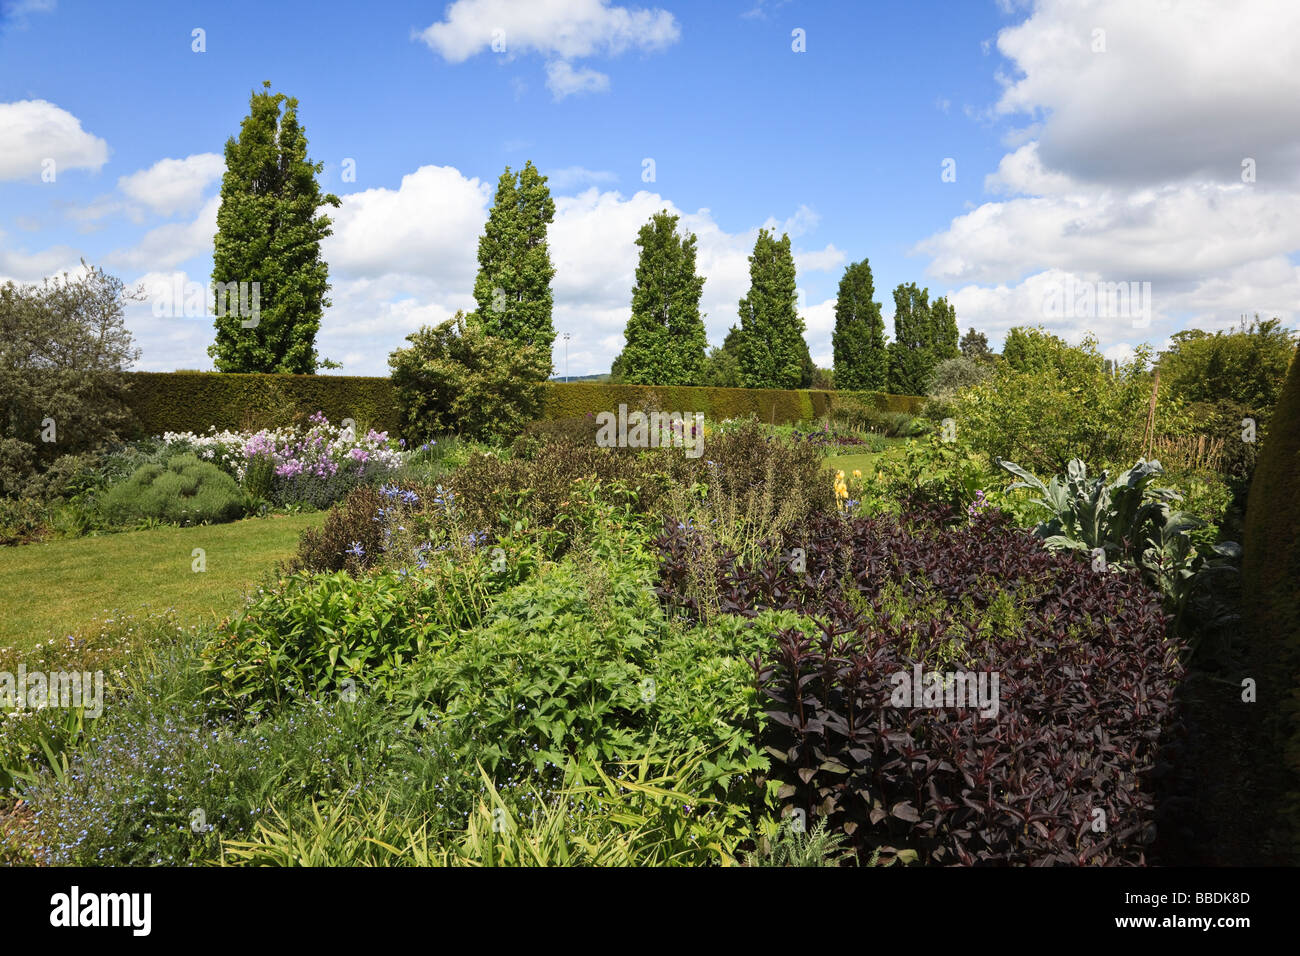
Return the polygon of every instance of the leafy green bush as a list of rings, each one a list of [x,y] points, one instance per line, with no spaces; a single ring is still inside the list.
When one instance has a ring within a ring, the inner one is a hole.
[[[357,578],[343,572],[316,575],[298,572],[261,591],[233,620],[225,622],[203,652],[203,670],[223,707],[260,714],[301,695],[334,695],[348,688],[379,696],[390,695],[410,661],[427,647],[443,642],[458,627],[473,626],[486,609],[491,595],[507,579],[493,570],[491,555],[481,550],[474,560],[434,560],[423,572],[387,571]]]
[[[1153,487],[1154,480],[1163,473],[1159,462],[1141,461],[1111,481],[1106,471],[1090,479],[1084,461],[1072,459],[1063,475],[1056,475],[1046,484],[1014,463],[998,460],[998,464],[1021,480],[1012,488],[1027,488],[1039,494],[1035,502],[1049,515],[1034,530],[1049,548],[1092,552],[1097,570],[1138,568],[1145,580],[1164,595],[1180,626],[1188,623],[1184,614],[1193,596],[1215,576],[1236,570],[1231,561],[1240,557],[1240,547],[1234,542],[1199,541],[1192,535],[1206,524],[1191,514],[1171,510],[1170,505],[1180,497],[1173,489]],[[1205,606],[1197,623],[1203,627],[1214,623],[1205,616]]]
[[[1076,349],[1063,344],[1053,352],[1044,345],[1020,366],[1010,361],[1001,362],[987,380],[958,392],[953,401],[953,414],[960,436],[991,460],[996,457],[1014,460],[1032,470],[1058,472],[1073,458],[1106,463],[1131,460],[1139,454],[1153,382],[1146,368],[1150,350],[1140,346],[1133,361],[1109,374],[1092,338]],[[1183,405],[1175,396],[1161,396],[1157,409],[1155,434],[1173,436],[1184,434],[1192,427]]]
[[[421,441],[450,432],[481,439],[511,439],[528,423],[541,415],[544,382],[550,370],[550,356],[540,349],[488,335],[474,318],[459,314],[433,328],[425,327],[407,337],[410,346],[395,351],[389,358],[395,392],[402,419],[402,431],[411,441]]]
[[[214,465],[201,461],[191,453],[171,458],[165,466],[156,464],[142,466],[126,481],[112,488],[103,496],[101,510],[111,522],[127,524],[145,517],[183,525],[209,524],[235,520],[243,515],[246,509],[246,498],[233,478]]]
[[[13,545],[38,540],[48,532],[51,520],[51,508],[46,502],[30,497],[0,498],[0,545]]]
[[[115,440],[131,423],[126,404],[127,386],[123,372],[139,355],[124,322],[123,282],[93,267],[75,280],[66,274],[35,285],[0,284],[0,393],[5,411],[0,417],[0,497],[26,493],[47,496],[60,493],[58,475],[49,472],[60,459],[93,451]],[[65,464],[60,469],[65,477],[76,468]]]
[[[1257,315],[1248,325],[1244,320],[1239,328],[1209,334],[1196,328],[1173,333],[1171,348],[1160,355],[1159,366],[1162,376],[1162,386],[1185,401],[1210,403],[1229,401],[1266,414],[1277,402],[1297,345],[1297,333],[1283,328],[1278,318],[1260,321]]]
[[[127,402],[137,420],[139,435],[159,435],[169,432],[207,432],[210,428],[254,431],[264,428],[281,428],[297,424],[315,412],[323,412],[331,421],[353,420],[396,435],[398,422],[392,383],[387,377],[179,371],[175,372],[130,372],[125,377],[131,387]]]

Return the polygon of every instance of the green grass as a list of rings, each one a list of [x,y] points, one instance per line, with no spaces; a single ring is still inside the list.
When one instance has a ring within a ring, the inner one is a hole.
[[[856,469],[861,470],[865,477],[870,473],[868,469],[874,469],[879,461],[885,456],[900,453],[907,440],[903,438],[887,438],[888,446],[883,452],[839,455],[827,457],[824,462],[824,466],[831,470],[842,470],[849,474]]]
[[[281,560],[293,555],[302,529],[323,524],[324,513],[240,520],[229,524],[183,528],[170,526],[147,530],[0,548],[0,663],[52,637],[72,634],[101,618],[118,614],[144,615],[174,609],[178,621],[189,624],[234,611],[245,589]],[[196,548],[203,549],[207,569],[200,573],[191,569]]]

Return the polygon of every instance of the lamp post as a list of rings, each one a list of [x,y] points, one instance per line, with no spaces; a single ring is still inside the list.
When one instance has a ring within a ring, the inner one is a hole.
[[[570,337],[570,333],[566,332],[561,334],[565,344],[565,381],[567,384],[569,380],[567,364],[568,360],[568,344]]]

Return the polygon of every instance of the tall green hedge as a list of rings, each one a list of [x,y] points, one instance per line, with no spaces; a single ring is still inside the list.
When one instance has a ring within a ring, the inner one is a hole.
[[[873,392],[838,392],[819,390],[793,390],[704,387],[619,385],[593,382],[552,383],[546,397],[545,418],[559,419],[616,410],[621,403],[633,410],[649,403],[664,411],[703,412],[711,419],[720,420],[753,414],[761,421],[771,423],[788,423],[819,418],[830,410],[837,394],[849,395],[887,411],[900,411],[917,414],[925,399],[915,396],[896,396]]]
[[[1242,582],[1245,614],[1250,625],[1252,659],[1260,690],[1260,702],[1267,707],[1280,707],[1284,715],[1282,758],[1297,792],[1291,793],[1286,811],[1294,840],[1292,852],[1300,856],[1300,356],[1298,352],[1271,418],[1268,434],[1262,445],[1249,493],[1243,541]]]
[[[152,373],[130,373],[128,402],[136,416],[139,434],[157,435],[167,431],[205,431],[211,426],[221,429],[274,427],[289,424],[296,415],[323,411],[333,423],[351,417],[359,428],[371,427],[397,435],[398,414],[392,386],[388,377],[197,372]]]
[[[285,375],[196,372],[156,373],[131,373],[128,402],[136,414],[139,434],[160,434],[166,431],[205,431],[209,428],[258,428],[287,424],[297,415],[323,411],[334,423],[350,417],[359,425],[399,434],[395,394],[388,378],[323,375]],[[543,415],[552,420],[616,410],[621,403],[633,409],[651,406],[663,411],[704,412],[710,419],[719,420],[753,414],[762,422],[783,423],[814,420],[829,412],[837,394],[849,395],[887,411],[918,413],[924,398],[869,392],[621,385],[593,382],[547,383]]]

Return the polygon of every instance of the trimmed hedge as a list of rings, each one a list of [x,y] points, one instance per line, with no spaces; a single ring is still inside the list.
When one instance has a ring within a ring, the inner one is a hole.
[[[649,405],[663,411],[704,412],[710,419],[720,420],[754,414],[761,422],[778,424],[812,420],[827,414],[839,393],[873,404],[882,410],[918,414],[924,398],[915,396],[896,396],[873,392],[838,392],[821,390],[791,390],[706,387],[622,385],[591,382],[552,383],[545,398],[545,418],[562,419],[615,410],[622,403],[634,410]]]
[[[1252,659],[1259,676],[1260,700],[1281,702],[1287,722],[1284,732],[1283,761],[1290,773],[1293,786],[1300,782],[1300,356],[1298,352],[1272,415],[1267,436],[1260,449],[1255,473],[1250,487],[1244,531],[1242,575],[1244,610],[1251,627]],[[1300,856],[1300,792],[1291,793],[1286,810],[1294,840],[1292,852]]]
[[[137,418],[139,434],[157,435],[167,431],[206,431],[209,427],[254,429],[287,425],[297,416],[322,411],[334,423],[351,417],[359,427],[373,427],[395,436],[400,434],[396,396],[389,378],[327,375],[285,375],[202,372],[139,372],[129,374],[130,389],[127,401]],[[621,403],[632,409],[655,407],[663,411],[702,412],[715,421],[753,414],[762,422],[778,424],[813,420],[828,413],[837,394],[852,397],[886,411],[918,414],[924,399],[916,396],[898,396],[875,392],[622,385],[594,382],[547,383],[543,417],[551,421],[616,410]]]
[[[127,402],[135,414],[140,435],[159,435],[167,431],[207,431],[210,426],[222,429],[277,427],[291,424],[295,417],[321,411],[334,423],[351,417],[359,428],[372,427],[395,436],[398,432],[398,412],[391,381],[386,377],[198,372],[138,372],[129,374],[130,387]]]

